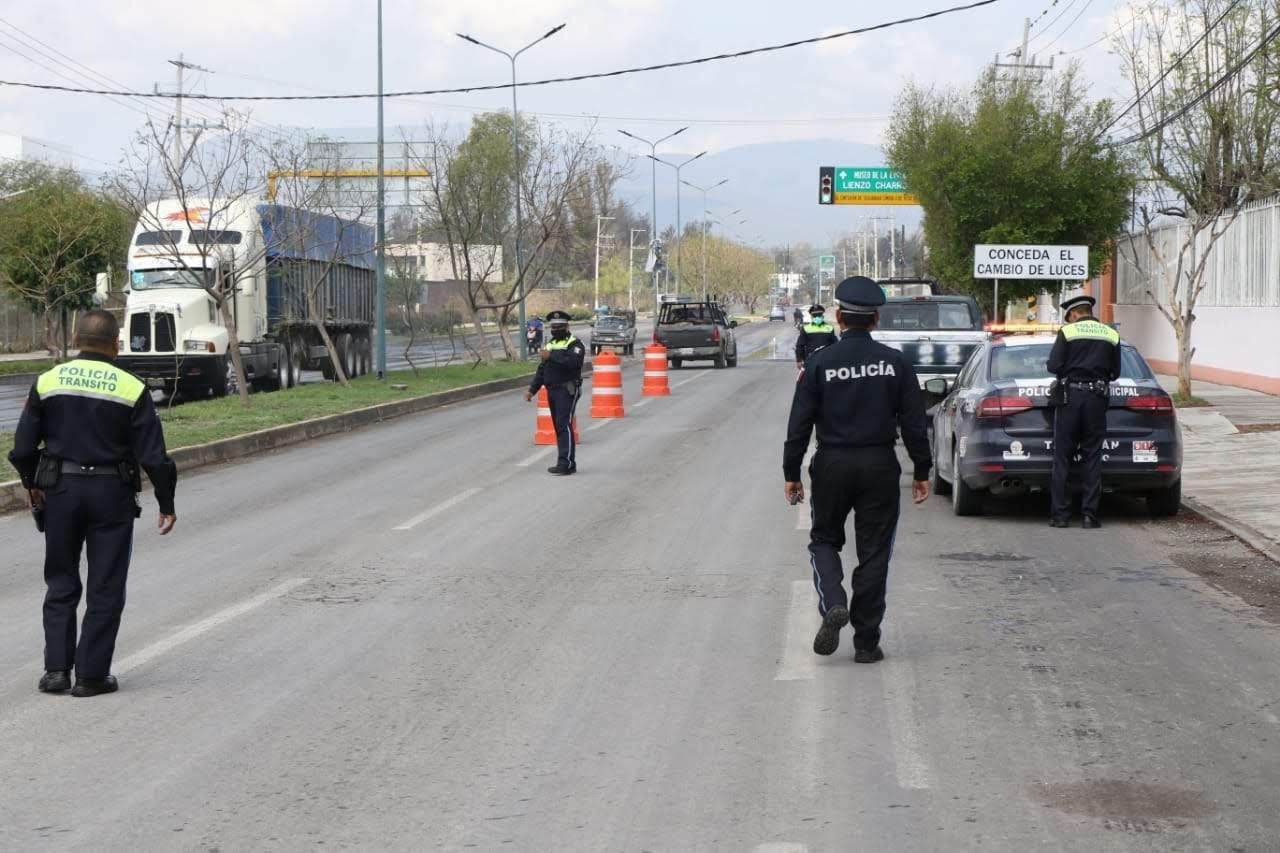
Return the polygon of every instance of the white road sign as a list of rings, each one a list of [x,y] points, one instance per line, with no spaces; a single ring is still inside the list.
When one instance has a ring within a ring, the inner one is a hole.
[[[974,279],[1068,280],[1080,281],[1088,278],[1088,246],[1052,245],[980,244],[975,247]]]

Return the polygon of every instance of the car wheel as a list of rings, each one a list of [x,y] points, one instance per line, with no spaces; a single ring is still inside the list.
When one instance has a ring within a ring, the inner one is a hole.
[[[943,478],[940,471],[939,456],[936,451],[933,454],[934,464],[931,476],[931,487],[933,492],[938,495],[943,497],[950,496],[952,492],[952,484]]]
[[[1173,517],[1179,512],[1181,505],[1181,481],[1179,480],[1168,487],[1148,492],[1146,498],[1148,511],[1152,517]]]
[[[973,516],[982,514],[982,492],[968,486],[964,481],[960,473],[959,453],[957,448],[953,453],[953,466],[951,486],[951,492],[953,513],[958,516]]]
[[[680,370],[682,367],[682,359],[670,359],[670,366],[672,370]]]
[[[722,369],[726,367],[726,357],[723,351],[716,355],[713,362],[716,369]]]

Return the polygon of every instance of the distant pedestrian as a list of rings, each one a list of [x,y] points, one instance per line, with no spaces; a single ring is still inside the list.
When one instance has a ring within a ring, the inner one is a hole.
[[[1061,308],[1066,324],[1060,329],[1047,361],[1048,372],[1057,378],[1057,393],[1052,401],[1054,410],[1053,466],[1051,480],[1051,527],[1062,528],[1069,527],[1071,511],[1068,493],[1068,481],[1073,457],[1079,452],[1082,458],[1082,526],[1086,529],[1100,528],[1099,508],[1102,491],[1102,446],[1106,436],[1111,383],[1121,375],[1121,352],[1119,332],[1094,318],[1092,311],[1096,301],[1091,295],[1079,295],[1062,301]]]
[[[44,570],[47,592],[43,606],[45,673],[38,684],[41,692],[58,693],[71,689],[72,696],[85,697],[114,692],[118,688],[111,666],[123,608],[135,518],[141,513],[136,496],[140,488],[139,465],[151,480],[160,509],[158,525],[161,535],[171,532],[176,521],[174,495],[177,472],[166,451],[161,425],[145,382],[111,363],[118,354],[119,327],[112,313],[95,309],[81,317],[75,342],[80,351],[78,357],[41,375],[30,390],[9,458],[29,492],[32,506],[43,510],[46,551]],[[77,645],[76,613],[84,589],[79,569],[81,551],[87,554],[87,603]],[[74,688],[69,676],[75,670]]]
[[[858,275],[845,280],[836,288],[837,320],[844,334],[839,341],[816,352],[806,363],[795,390],[784,449],[785,497],[793,504],[804,500],[801,469],[812,431],[816,428],[817,449],[809,469],[812,488],[809,554],[822,622],[814,641],[814,653],[827,656],[837,651],[841,629],[852,620],[856,663],[873,663],[883,659],[880,627],[885,610],[887,576],[899,519],[901,468],[894,449],[899,430],[913,464],[912,499],[921,504],[929,497],[928,477],[932,464],[923,402],[915,373],[903,354],[870,338],[886,296],[873,280]],[[851,577],[852,598],[846,597],[840,553],[846,541],[845,525],[851,511],[855,516],[855,541],[858,563]]]
[[[797,328],[801,328],[803,325],[803,312],[798,306],[793,309],[793,323]]]
[[[550,331],[550,340],[540,354],[541,362],[525,395],[527,403],[542,387],[546,387],[557,440],[558,453],[557,464],[547,469],[550,474],[563,476],[576,473],[576,442],[573,433],[573,416],[582,391],[582,371],[585,359],[585,347],[569,330],[570,317],[566,312],[557,310],[549,313],[546,320]]]
[[[835,343],[838,339],[836,329],[825,320],[825,306],[816,304],[809,307],[810,321],[802,326],[798,336],[795,349],[796,359],[798,367],[803,367],[805,362],[812,354],[825,347]]]

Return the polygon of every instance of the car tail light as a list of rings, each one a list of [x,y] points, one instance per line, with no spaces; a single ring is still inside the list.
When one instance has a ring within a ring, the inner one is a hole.
[[[980,418],[995,418],[1008,416],[1031,410],[1035,407],[1030,398],[1019,396],[1012,396],[992,395],[981,400],[976,411],[976,416]]]
[[[719,343],[721,338],[719,327],[713,327],[710,340],[714,343]]]
[[[1156,414],[1173,414],[1173,407],[1171,399],[1165,395],[1143,395],[1125,399],[1125,407],[1134,411]]]

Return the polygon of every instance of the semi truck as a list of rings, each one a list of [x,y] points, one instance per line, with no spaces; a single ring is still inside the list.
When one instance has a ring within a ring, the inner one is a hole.
[[[237,388],[226,327],[209,287],[232,293],[229,303],[246,377],[256,391],[282,390],[300,384],[302,371],[319,369],[330,379],[336,371],[309,309],[320,317],[349,378],[368,373],[372,366],[372,335],[375,307],[375,237],[372,227],[335,216],[253,201],[222,203],[217,209],[210,202],[165,200],[151,205],[136,225],[129,249],[119,364],[144,379],[150,387],[185,396],[223,396]]]

